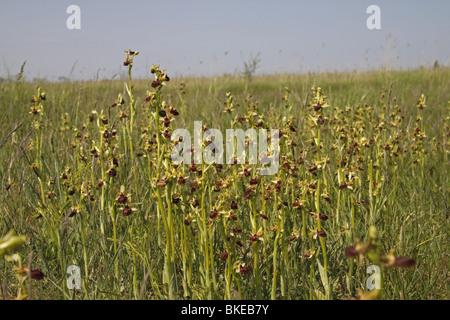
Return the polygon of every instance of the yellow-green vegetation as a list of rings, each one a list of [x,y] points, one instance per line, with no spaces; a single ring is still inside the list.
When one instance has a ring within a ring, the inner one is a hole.
[[[68,299],[347,299],[355,298],[410,299],[448,299],[447,239],[450,191],[448,176],[449,161],[450,71],[446,68],[391,72],[258,76],[251,79],[229,77],[174,79],[157,65],[151,69],[154,79],[133,80],[132,65],[140,62],[138,52],[127,51],[124,66],[128,71],[128,80],[54,83],[28,83],[19,77],[0,84],[0,236],[5,238],[0,241],[0,285],[3,298]],[[171,133],[179,127],[192,131],[194,121],[202,121],[205,128],[230,129],[279,129],[280,167],[277,175],[261,176],[258,164],[207,164],[175,165],[170,158],[172,148]],[[380,266],[382,284],[380,290],[370,291],[366,288],[367,268],[370,264]],[[74,291],[69,290],[67,267],[77,265],[81,271],[81,289]],[[14,239],[11,230],[24,237]],[[24,243],[21,250],[13,244]]]

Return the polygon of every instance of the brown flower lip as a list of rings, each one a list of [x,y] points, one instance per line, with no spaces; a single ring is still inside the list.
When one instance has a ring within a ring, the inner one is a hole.
[[[317,120],[318,123],[322,125],[325,123],[325,119],[323,117],[319,116]]]
[[[249,273],[250,271],[248,267],[244,266],[240,266],[239,271],[241,274],[245,275]]]
[[[242,229],[240,228],[234,228],[233,231],[234,233],[238,234],[242,233]]]
[[[176,194],[175,194],[173,195],[172,196],[172,201],[175,205],[176,204],[180,203],[181,199],[180,195]]]
[[[156,184],[157,187],[160,188],[164,188],[166,186],[166,182],[164,178],[163,178],[159,180]]]
[[[227,260],[228,256],[228,252],[226,251],[225,251],[221,253],[221,260],[223,261]]]
[[[130,207],[126,206],[122,211],[122,215],[125,216],[130,216],[132,213],[132,209]]]
[[[117,173],[116,169],[113,168],[109,170],[108,175],[111,177],[116,177]]]
[[[69,217],[73,217],[78,213],[76,209],[71,209],[68,214]]]
[[[167,131],[167,128],[163,133],[163,137],[167,139],[170,139],[171,138],[171,134]]]
[[[400,256],[396,258],[395,259],[393,266],[395,267],[402,268],[411,268],[415,266],[416,265],[416,261],[414,259],[408,258],[401,256]]]
[[[327,236],[325,232],[321,230],[319,231],[317,231],[317,235],[321,237],[326,237]]]
[[[104,184],[103,181],[101,181],[97,184],[96,189],[97,190],[98,190],[102,188]]]
[[[30,274],[31,279],[38,280],[38,281],[42,280],[45,276],[43,272],[38,269],[35,269],[31,271]]]
[[[356,246],[349,246],[351,247],[347,247],[344,252],[344,256],[347,258],[352,258],[357,257],[359,253],[358,252],[355,247]]]
[[[128,200],[127,196],[123,195],[120,195],[117,201],[118,201],[119,204],[125,204]]]
[[[275,185],[275,189],[278,191],[280,191],[281,187],[281,181],[277,181],[277,183]]]
[[[214,210],[210,212],[210,218],[213,219],[214,219],[218,216],[219,212],[216,210]]]

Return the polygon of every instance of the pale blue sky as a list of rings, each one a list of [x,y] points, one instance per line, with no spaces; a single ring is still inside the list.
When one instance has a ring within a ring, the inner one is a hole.
[[[450,0],[411,1],[391,0],[292,1],[236,0],[219,1],[211,0],[118,1],[112,0],[74,0],[2,1],[0,16],[0,78],[17,73],[23,61],[27,60],[25,76],[29,79],[39,76],[54,80],[61,76],[68,76],[75,62],[73,79],[93,79],[98,72],[100,78],[111,78],[115,73],[123,72],[124,49],[140,50],[141,54],[135,58],[135,75],[141,77],[148,77],[148,69],[154,63],[166,68],[170,76],[184,75],[213,76],[242,70],[243,60],[260,51],[261,64],[257,72],[266,74],[288,72],[301,73],[305,72],[366,70],[387,63],[396,68],[409,68],[421,65],[432,65],[435,60],[448,66],[450,62]],[[66,10],[71,3],[81,7],[81,31],[69,31],[66,26],[67,15]],[[367,7],[373,4],[381,7],[381,30],[367,30]]]

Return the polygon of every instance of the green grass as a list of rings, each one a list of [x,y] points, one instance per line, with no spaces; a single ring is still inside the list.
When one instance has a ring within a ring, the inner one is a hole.
[[[448,223],[450,191],[448,178],[450,75],[448,68],[406,71],[338,74],[279,75],[254,77],[251,82],[233,77],[173,79],[148,103],[144,102],[153,80],[132,80],[132,105],[123,81],[52,83],[30,83],[13,79],[0,84],[0,238],[12,230],[29,239],[20,253],[23,263],[45,272],[44,280],[20,283],[12,271],[18,264],[0,259],[0,281],[3,297],[17,297],[20,288],[34,299],[71,299],[74,295],[66,286],[68,265],[77,265],[81,269],[82,289],[74,293],[77,299],[347,299],[365,292],[370,252],[354,259],[344,258],[344,248],[368,241],[369,226],[376,225],[381,256],[395,248],[394,256],[405,256],[416,260],[417,266],[409,269],[383,267],[383,299],[448,299]],[[154,113],[172,105],[179,111],[169,129],[186,128],[192,133],[194,120],[222,131],[231,128],[250,128],[262,116],[267,129],[282,129],[280,171],[276,176],[260,177],[256,166],[246,166],[251,177],[241,175],[244,165],[224,166],[221,172],[215,166],[197,165],[197,172],[189,172],[189,166],[174,167],[166,156],[172,145],[162,134],[164,128]],[[330,106],[319,111],[326,120],[323,126],[312,125],[310,115],[316,117],[311,87],[321,87]],[[46,93],[42,116],[29,114],[38,87]],[[129,198],[126,204],[137,210],[128,217],[122,215],[123,205],[116,200],[122,190]],[[224,113],[227,92],[231,92],[236,105],[232,114]],[[420,111],[416,104],[423,93],[426,97],[426,107]],[[310,211],[328,215],[327,221],[315,220]],[[312,237],[311,230],[325,230],[327,237]],[[112,107],[119,93],[125,98],[125,104]],[[309,170],[314,163],[324,165],[327,158],[330,163],[314,171]],[[421,140],[414,134],[416,126],[426,135]],[[255,244],[248,240],[259,231],[259,239]],[[218,218],[210,219],[210,211],[219,210]],[[249,120],[239,124],[232,121],[244,116]],[[237,272],[245,263],[250,273]],[[107,173],[113,166],[118,174],[114,177]],[[253,189],[250,198],[244,198],[246,189]],[[181,175],[187,179],[184,185],[176,181]],[[124,121],[118,117],[122,110],[128,116]],[[99,120],[102,110],[108,125]],[[33,129],[34,119],[40,122],[39,129]],[[93,146],[97,147],[98,157],[92,157]],[[340,188],[344,182],[352,184],[352,188]],[[259,181],[254,188],[250,183],[252,177]],[[74,217],[67,216],[73,208],[78,212]],[[232,201],[236,202],[237,210],[229,209]],[[369,147],[360,146],[363,136]],[[228,218],[231,212],[237,216],[237,221]],[[220,259],[225,250],[229,258]],[[303,202],[298,210],[295,201]],[[198,184],[193,192],[191,182]],[[290,169],[281,167],[288,162]]]

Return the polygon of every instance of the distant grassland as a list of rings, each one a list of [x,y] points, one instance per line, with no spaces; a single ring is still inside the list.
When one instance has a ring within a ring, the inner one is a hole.
[[[248,80],[232,77],[170,79],[163,87],[150,80],[112,81],[50,83],[29,83],[14,79],[0,83],[0,239],[11,230],[28,238],[19,255],[27,269],[41,271],[45,276],[40,282],[30,278],[25,271],[14,274],[19,261],[8,261],[0,256],[0,285],[3,298],[63,299],[195,299],[338,299],[356,298],[411,299],[448,299],[448,220],[450,202],[449,165],[450,70],[446,68],[407,71],[258,76]],[[259,167],[244,164],[216,166],[207,164],[174,166],[169,159],[173,144],[167,136],[176,128],[187,128],[192,134],[194,120],[222,131],[232,128],[257,128],[280,129],[280,171],[274,176],[260,176]],[[381,267],[382,289],[375,294],[367,289],[367,267],[374,264]],[[82,285],[75,293],[67,288],[67,266],[80,266]],[[164,83],[164,72],[157,69],[154,75]]]
[[[222,111],[222,106],[226,92],[231,92],[242,100],[249,94],[254,95],[256,100],[267,110],[278,105],[284,94],[285,87],[291,88],[299,103],[303,103],[309,90],[313,86],[321,86],[329,98],[334,100],[333,106],[350,106],[376,100],[379,98],[381,90],[394,83],[394,96],[406,106],[412,106],[402,111],[413,110],[417,99],[423,92],[427,92],[430,99],[446,104],[448,99],[449,68],[434,69],[425,69],[410,71],[373,72],[361,73],[332,73],[297,75],[288,74],[265,76],[255,76],[250,83],[243,78],[229,77],[173,79],[172,83],[165,89],[168,96],[177,99],[180,81],[184,81],[186,85],[186,94],[185,99],[190,112],[184,115],[180,121],[190,121],[197,117],[208,119],[215,115],[219,117],[220,113],[215,114],[210,111]],[[14,105],[17,112],[26,110],[18,107],[26,101],[22,95],[32,96],[37,86],[43,87],[49,95],[57,99],[48,101],[52,111],[60,116],[67,112],[71,118],[79,111],[85,115],[91,112],[93,108],[100,109],[109,107],[107,101],[115,100],[119,91],[125,95],[124,81],[115,80],[105,81],[88,82],[49,83],[50,87],[40,83],[24,83],[17,89],[14,98]],[[144,96],[153,80],[134,80],[136,96]],[[10,86],[3,82],[1,86],[2,106],[10,106]],[[445,107],[440,110],[429,110],[429,114],[432,118],[442,116],[442,112],[446,112]],[[15,119],[15,113],[5,113],[1,116],[7,120]],[[213,124],[221,123],[220,119],[213,118]]]

